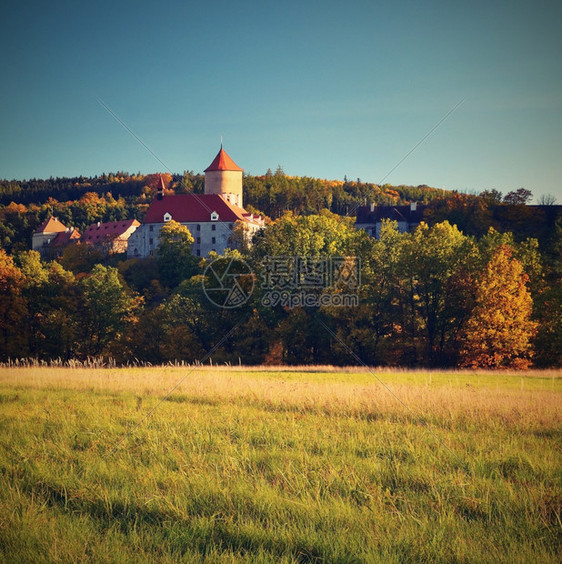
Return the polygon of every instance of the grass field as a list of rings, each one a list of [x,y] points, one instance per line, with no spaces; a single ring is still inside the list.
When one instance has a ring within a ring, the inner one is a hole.
[[[62,368],[0,368],[0,562],[174,562],[559,562],[562,545],[562,380],[560,372],[497,373],[377,371],[373,373],[356,369],[211,368],[66,369]]]

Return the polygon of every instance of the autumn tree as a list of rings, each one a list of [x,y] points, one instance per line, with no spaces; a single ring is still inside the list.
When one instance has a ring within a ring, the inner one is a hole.
[[[496,251],[502,246],[510,247],[513,257],[521,263],[524,271],[529,278],[529,286],[532,296],[536,295],[542,289],[544,282],[544,273],[543,262],[539,248],[539,243],[537,239],[533,238],[528,238],[520,242],[515,241],[513,233],[509,232],[505,233],[501,233],[490,227],[488,231],[478,242],[479,258],[479,270],[483,270],[486,265],[491,259]]]
[[[492,211],[489,204],[492,202],[486,197],[478,197],[471,195],[457,193],[453,193],[450,197],[446,198],[436,199],[429,203],[424,213],[424,220],[431,225],[440,222],[447,221],[451,224],[457,226],[459,230],[468,235],[474,235],[478,236],[484,234],[493,221],[492,216]]]
[[[86,243],[75,243],[67,246],[62,255],[60,262],[65,269],[77,274],[90,272],[95,265],[103,261],[104,257],[102,251],[93,245]]]
[[[496,189],[488,189],[483,191],[479,194],[480,198],[481,198],[492,204],[498,204],[502,202],[503,196],[501,192]]]
[[[0,359],[5,360],[11,357],[21,357],[27,355],[27,348],[26,337],[24,333],[24,322],[27,312],[26,300],[22,295],[22,289],[24,277],[20,269],[15,265],[13,260],[4,250],[0,249]]]
[[[510,247],[502,245],[495,252],[485,268],[477,283],[475,301],[475,306],[467,322],[464,333],[464,340],[461,352],[462,365],[466,367],[481,367],[494,369],[503,368],[526,368],[531,364],[532,351],[531,340],[536,332],[537,324],[531,320],[532,298],[527,287],[528,277],[524,271],[521,262],[514,258]]]
[[[512,191],[505,195],[503,200],[505,204],[516,205],[526,205],[532,198],[532,193],[530,190],[523,188],[519,188],[518,190]]]
[[[146,192],[152,196],[163,187],[167,191],[172,182],[173,178],[170,173],[155,173],[153,174],[149,174],[144,177],[144,183],[146,188]]]

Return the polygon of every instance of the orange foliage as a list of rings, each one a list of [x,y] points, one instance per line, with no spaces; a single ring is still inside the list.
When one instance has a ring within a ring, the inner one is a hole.
[[[467,323],[461,355],[463,366],[475,368],[480,367],[495,369],[500,368],[526,369],[531,363],[532,352],[531,341],[536,332],[537,324],[530,319],[532,310],[532,298],[527,287],[528,277],[519,261],[512,257],[511,247],[503,245],[498,248],[489,262],[477,284],[476,295],[476,304]]]
[[[12,201],[11,203],[4,208],[4,213],[6,214],[10,214],[25,213],[28,211],[27,210],[26,206],[22,204],[18,204]]]

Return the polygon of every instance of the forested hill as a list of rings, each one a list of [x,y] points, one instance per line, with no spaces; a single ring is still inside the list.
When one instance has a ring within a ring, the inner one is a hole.
[[[544,249],[550,249],[555,222],[562,206],[526,206],[532,196],[530,191],[522,188],[509,193],[504,197],[496,190],[483,192],[478,196],[424,186],[407,186],[379,185],[359,181],[339,181],[286,175],[279,166],[276,171],[259,176],[244,175],[244,207],[250,212],[264,214],[275,221],[288,211],[298,215],[318,214],[321,210],[328,210],[339,215],[354,216],[358,207],[366,204],[397,205],[413,202],[428,204],[424,212],[424,220],[430,225],[446,220],[456,225],[467,235],[482,236],[491,227],[503,232],[513,232],[516,239],[521,240],[527,237],[537,237]],[[76,227],[81,232],[93,223],[135,218],[141,221],[162,180],[170,193],[204,193],[204,175],[186,171],[182,174],[157,173],[146,175],[119,172],[90,177],[35,179],[20,181],[0,180],[0,247],[10,252],[29,248],[33,232],[41,222],[53,215],[60,219],[65,225]]]
[[[245,203],[273,218],[278,217],[285,211],[313,213],[325,208],[343,215],[353,212],[357,206],[367,203],[388,204],[398,204],[412,201],[427,202],[437,197],[444,197],[451,192],[426,186],[382,186],[359,181],[337,181],[285,175],[279,167],[275,173],[269,172],[261,176],[244,175]],[[118,172],[91,177],[35,179],[19,181],[0,180],[0,204],[6,206],[12,202],[25,205],[33,204],[40,205],[47,203],[51,198],[60,202],[79,200],[85,193],[92,192],[101,196],[110,193],[116,200],[121,197],[130,200],[151,196],[159,181],[159,174],[141,175]],[[204,175],[186,172],[182,175],[163,174],[167,187],[177,193],[188,192],[203,193]]]

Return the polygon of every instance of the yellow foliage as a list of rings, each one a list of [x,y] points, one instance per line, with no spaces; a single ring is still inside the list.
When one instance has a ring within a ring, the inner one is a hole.
[[[537,329],[537,323],[531,320],[532,306],[532,299],[527,286],[528,278],[520,261],[512,257],[511,249],[503,244],[496,251],[486,267],[479,281],[476,291],[476,304],[469,319],[465,330],[463,347],[461,351],[462,365],[470,367],[500,368],[504,367],[519,368],[526,368],[531,364],[532,352],[531,340]]]

